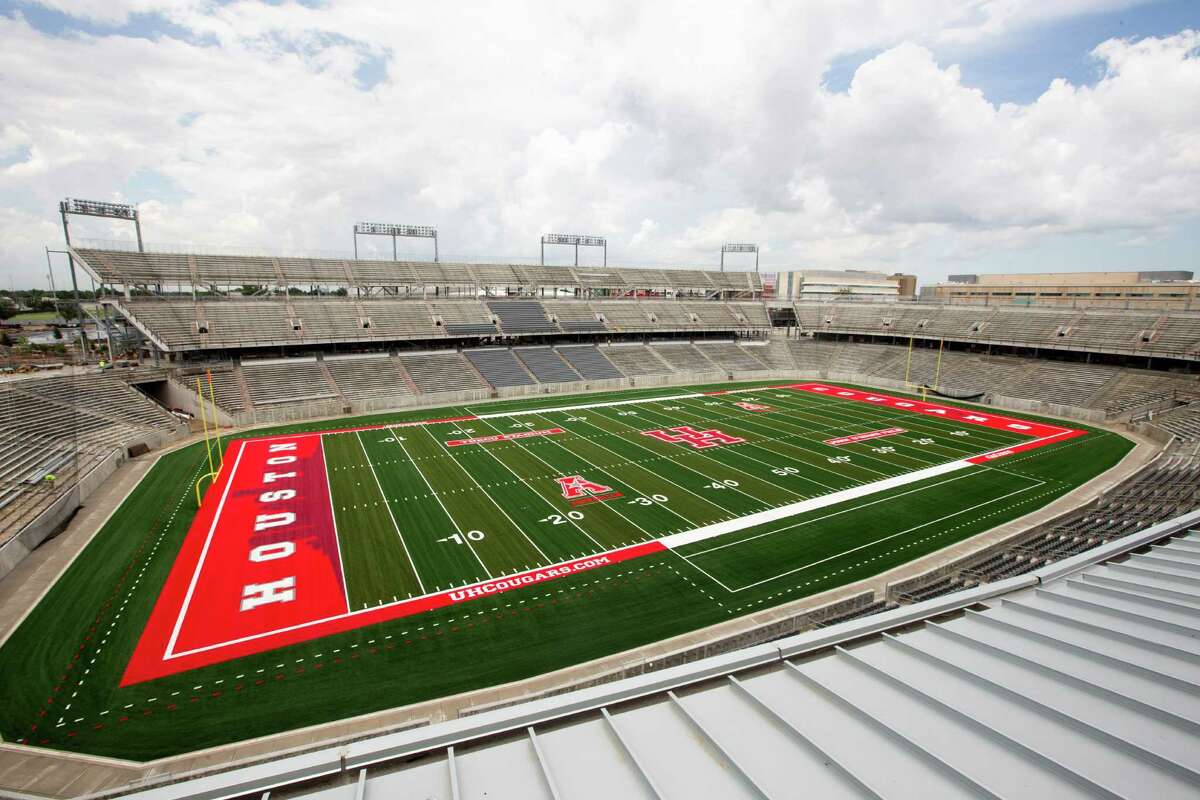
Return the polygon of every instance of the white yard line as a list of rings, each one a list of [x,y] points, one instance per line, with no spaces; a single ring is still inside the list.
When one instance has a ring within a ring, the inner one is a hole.
[[[724,515],[732,512],[723,506],[644,466],[608,447],[596,439],[580,434],[582,438],[607,451],[622,460],[630,462],[630,465],[649,473],[661,480],[665,481],[691,495]],[[595,465],[588,459],[559,443],[555,443],[576,458],[581,459],[591,465],[602,473],[607,471]],[[625,441],[619,434],[604,429],[585,420],[586,425],[602,434],[614,436]],[[679,512],[668,508],[670,512],[690,525],[696,525],[695,521],[689,519]],[[653,456],[675,464],[674,458],[669,455],[662,455],[651,452]],[[547,418],[543,417],[548,424],[565,427],[565,423],[557,423]]]
[[[345,571],[345,563],[336,518],[336,510],[334,506],[329,475],[330,471],[324,448],[324,436],[319,439],[324,466],[331,518],[334,528],[335,539],[337,543],[339,559],[339,565],[343,584],[344,596],[347,612],[351,610],[348,594],[348,584]]]
[[[439,495],[432,487],[429,481],[415,461],[408,453],[394,428],[387,428],[395,443],[401,450],[407,460],[421,477],[430,493],[436,500],[459,535],[486,574],[490,578],[494,577],[472,546],[468,537],[464,536],[461,528],[445,506]]]
[[[512,469],[489,448],[483,445],[490,457],[502,466],[520,482],[549,506],[551,511],[557,513],[559,509],[549,500]],[[604,547],[575,521],[567,515],[560,515],[594,544],[599,552],[603,551]],[[516,443],[518,447],[536,458],[548,467],[555,469],[531,451],[524,447],[521,440],[510,440]],[[495,433],[502,434],[501,430],[490,422],[484,421]],[[595,553],[589,553],[581,555],[590,555]]]
[[[391,503],[385,493],[361,436],[361,432],[356,432],[356,436],[376,483],[380,495],[387,509],[397,535],[415,576],[422,594],[426,591],[422,580],[416,565],[407,546],[405,539],[391,507]]]
[[[511,526],[521,534],[546,562],[554,563],[541,548],[509,515],[494,499],[465,467],[451,454],[446,446],[435,437],[428,427],[423,427],[424,431],[446,454],[450,459],[472,482],[492,504],[507,519]],[[531,567],[527,564],[526,569],[537,568],[543,565],[535,565]]]
[[[615,504],[604,504],[608,509],[645,534],[647,540],[652,540],[656,537],[617,508]],[[547,440],[552,442],[573,457],[583,460],[600,473],[606,473],[587,459],[571,451],[558,442],[549,437]],[[522,443],[518,445],[524,448],[528,453],[551,469],[556,469],[554,467]],[[665,505],[660,507],[665,509],[675,516],[691,524],[695,524]],[[546,423],[560,427],[551,421],[546,419]]]
[[[731,466],[712,457],[699,448],[686,449],[679,447],[681,455],[690,454],[695,454],[724,468],[763,482],[764,480]],[[711,484],[722,483],[721,479],[707,475],[699,470],[672,458],[672,463],[681,468],[700,476]],[[771,505],[768,501],[753,494],[743,491],[739,486],[726,486],[733,493],[740,494],[755,503],[761,505]],[[600,415],[605,419],[625,427],[640,435],[641,431],[636,427],[614,417],[606,415]],[[658,452],[632,439],[624,439],[641,449],[655,456]]]

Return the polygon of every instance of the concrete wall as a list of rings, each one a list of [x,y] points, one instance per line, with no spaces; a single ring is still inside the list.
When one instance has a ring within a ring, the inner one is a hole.
[[[22,529],[18,534],[0,546],[0,579],[2,579],[44,541],[60,531],[86,499],[107,480],[126,459],[124,450],[114,450],[88,472],[73,486],[65,492],[36,518]]]
[[[127,460],[127,450],[123,447],[115,449],[97,463],[36,518],[9,540],[0,545],[0,579],[4,578],[35,549],[46,540],[62,530],[78,508]],[[149,433],[139,441],[126,443],[131,447],[144,444],[153,451],[178,438],[178,434],[166,433]]]

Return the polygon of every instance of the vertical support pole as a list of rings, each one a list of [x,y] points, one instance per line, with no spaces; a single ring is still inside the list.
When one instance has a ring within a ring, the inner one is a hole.
[[[541,248],[540,265],[544,266],[545,262],[544,261],[544,245],[545,243],[543,235],[540,240],[541,243],[540,250]]]
[[[353,235],[354,247],[354,256],[355,260],[358,260],[357,243],[357,230],[355,230]]]
[[[755,254],[755,272],[758,273],[759,271],[759,251],[756,245]]]
[[[139,253],[144,252],[143,242],[140,224],[140,214],[135,207],[134,214],[134,221]]]
[[[579,246],[577,242],[574,247],[574,253],[575,251],[574,260],[574,264],[577,268],[579,264],[578,258],[579,254]]]
[[[933,387],[935,391],[939,391],[940,379],[940,371],[942,360],[942,356],[944,348],[944,337],[940,340],[938,356]]]
[[[720,271],[723,272],[724,270],[724,262],[725,250],[722,246],[720,257]]]
[[[606,269],[607,263],[607,244],[606,239],[603,245],[603,264]]]
[[[70,251],[71,244],[70,240],[67,207],[64,201],[60,206],[65,241],[68,249],[68,259],[73,291],[74,301],[76,305],[77,319],[79,327],[81,352],[85,357],[89,350],[87,341],[76,271],[73,258]]]
[[[439,253],[438,238],[436,230],[433,236],[435,251],[435,263],[439,263]]]
[[[48,276],[50,285],[52,292],[53,300],[56,316],[61,316],[58,303],[57,292],[53,272],[52,261],[48,247],[46,247],[46,256],[48,268]]]
[[[909,376],[911,367],[913,343],[913,336],[910,335],[905,375],[905,384],[906,388],[910,385]]]
[[[114,360],[114,354],[112,342],[113,330],[110,317],[110,306],[107,304],[103,304],[104,316],[104,324],[110,367]]]
[[[393,261],[397,261],[397,238],[395,234],[392,235],[393,245]]]
[[[217,438],[217,442],[216,447],[218,455],[218,471],[223,470],[223,451],[221,447],[219,428],[219,422],[217,419],[217,407],[215,401],[215,394],[210,370],[206,370],[213,421],[214,432]]]

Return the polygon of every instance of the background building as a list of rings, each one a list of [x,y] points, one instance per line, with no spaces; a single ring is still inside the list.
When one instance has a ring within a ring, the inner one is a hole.
[[[791,300],[817,300],[841,297],[892,299],[915,296],[916,276],[899,274],[889,276],[884,273],[860,270],[829,270],[806,269],[780,272],[775,276],[777,298]]]
[[[1196,282],[1190,270],[1156,271],[1003,274],[981,275],[969,274],[949,276],[949,281],[922,288],[921,295],[924,300],[959,303],[1070,306],[1100,306],[1127,308],[1200,309],[1200,282]]]

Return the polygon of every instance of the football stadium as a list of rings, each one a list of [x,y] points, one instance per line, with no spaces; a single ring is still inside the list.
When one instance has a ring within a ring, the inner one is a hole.
[[[122,327],[126,357],[107,369],[9,379],[0,388],[6,436],[2,599],[11,608],[0,653],[4,778],[12,789],[43,795],[237,796],[375,781],[434,794],[498,758],[533,764],[539,772],[504,779],[528,797],[578,771],[569,741],[621,767],[630,793],[677,796],[719,778],[731,796],[764,795],[779,771],[714,721],[731,715],[754,743],[841,765],[829,781],[864,780],[837,741],[869,735],[945,782],[986,780],[949,769],[897,719],[871,711],[872,694],[897,693],[926,724],[971,724],[977,747],[1012,752],[1061,727],[1064,757],[1035,770],[1044,787],[1070,782],[1088,796],[1111,783],[1092,772],[1096,750],[1127,760],[1120,780],[1156,782],[1165,796],[1195,790],[1194,758],[1136,737],[1194,737],[1195,619],[1200,491],[1200,314],[928,304],[913,300],[781,300],[762,272],[313,259],[160,252],[131,244],[121,248],[69,247],[72,264],[100,287],[96,321]],[[718,754],[675,754],[698,771],[660,770],[653,729],[674,725]],[[979,720],[977,704],[1002,701],[1020,708],[1022,732]],[[806,729],[804,703],[843,730]],[[981,697],[942,694],[967,677]],[[1146,697],[1111,683],[1120,674],[1145,687]]]
[[[1200,795],[1200,3],[1195,0],[1083,0],[404,3],[334,0],[0,0],[0,800],[1196,800]]]

